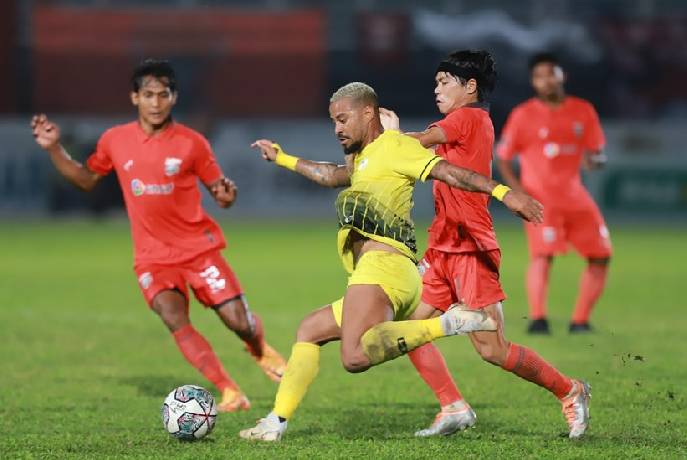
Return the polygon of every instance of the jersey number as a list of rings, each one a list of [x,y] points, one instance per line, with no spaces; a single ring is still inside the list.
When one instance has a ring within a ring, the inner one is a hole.
[[[207,283],[213,293],[217,292],[224,289],[226,285],[226,282],[224,278],[220,278],[220,273],[216,266],[212,265],[199,274]]]

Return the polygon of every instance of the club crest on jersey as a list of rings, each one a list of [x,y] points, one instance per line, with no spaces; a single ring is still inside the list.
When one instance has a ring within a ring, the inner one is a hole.
[[[171,157],[167,157],[164,162],[164,167],[165,175],[172,176],[178,174],[180,170],[180,166],[182,162],[182,160],[178,158]]]
[[[574,135],[579,138],[580,136],[581,138],[584,133],[584,127],[582,123],[578,121],[574,121],[572,127]]]
[[[538,130],[538,134],[539,138],[544,139],[546,139],[548,136],[548,128],[546,127],[542,127]]]
[[[152,283],[153,281],[153,277],[151,273],[150,272],[146,272],[141,274],[138,278],[138,280],[140,284],[143,289],[148,289]]]
[[[366,168],[368,164],[368,160],[369,159],[365,158],[360,163],[358,167],[358,171],[360,171]]]

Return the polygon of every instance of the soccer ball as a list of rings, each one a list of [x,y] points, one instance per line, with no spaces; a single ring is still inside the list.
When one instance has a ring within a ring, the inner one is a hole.
[[[217,413],[215,401],[211,393],[201,387],[193,385],[184,385],[173,390],[165,399],[161,409],[163,426],[172,436],[184,440],[193,440],[202,438],[211,432],[215,424]]]

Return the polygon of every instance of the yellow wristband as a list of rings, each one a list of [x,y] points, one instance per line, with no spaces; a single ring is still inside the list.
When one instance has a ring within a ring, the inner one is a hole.
[[[275,143],[271,145],[277,150],[277,155],[275,161],[277,165],[293,171],[295,171],[296,165],[299,158],[288,154],[283,151],[279,144]]]
[[[495,198],[500,201],[503,201],[504,196],[511,190],[511,188],[505,185],[501,184],[499,184],[492,190],[491,195]]]

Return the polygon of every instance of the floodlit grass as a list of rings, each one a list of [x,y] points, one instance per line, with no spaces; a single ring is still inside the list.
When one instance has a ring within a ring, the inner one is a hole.
[[[439,343],[462,391],[479,415],[476,427],[457,436],[435,439],[415,439],[412,433],[430,422],[438,405],[405,357],[358,375],[347,374],[340,365],[337,343],[323,348],[320,374],[290,425],[287,435],[278,445],[253,444],[239,439],[237,433],[270,410],[276,388],[242,350],[240,341],[197,303],[192,304],[193,323],[208,338],[228,370],[247,393],[254,406],[250,413],[220,414],[215,431],[201,442],[180,443],[163,432],[159,410],[166,393],[179,384],[192,383],[212,388],[182,357],[160,320],[148,310],[135,282],[127,224],[116,220],[0,223],[0,458],[165,458],[592,458],[685,457],[687,357],[685,300],[680,287],[686,282],[684,269],[687,258],[685,231],[613,227],[615,251],[608,288],[593,318],[596,334],[570,337],[566,331],[583,262],[573,255],[555,261],[549,299],[554,334],[550,337],[531,337],[524,335],[526,308],[523,284],[526,250],[521,227],[497,227],[503,250],[502,278],[507,292],[506,317],[510,339],[532,347],[567,374],[588,379],[593,386],[592,425],[587,438],[575,443],[561,436],[567,430],[557,401],[545,391],[481,361],[465,338],[446,338]],[[342,295],[346,279],[335,251],[335,229],[333,223],[224,222],[230,246],[225,253],[242,282],[252,308],[263,316],[268,341],[288,357],[297,325],[305,313]],[[421,248],[425,234],[419,230]]]

